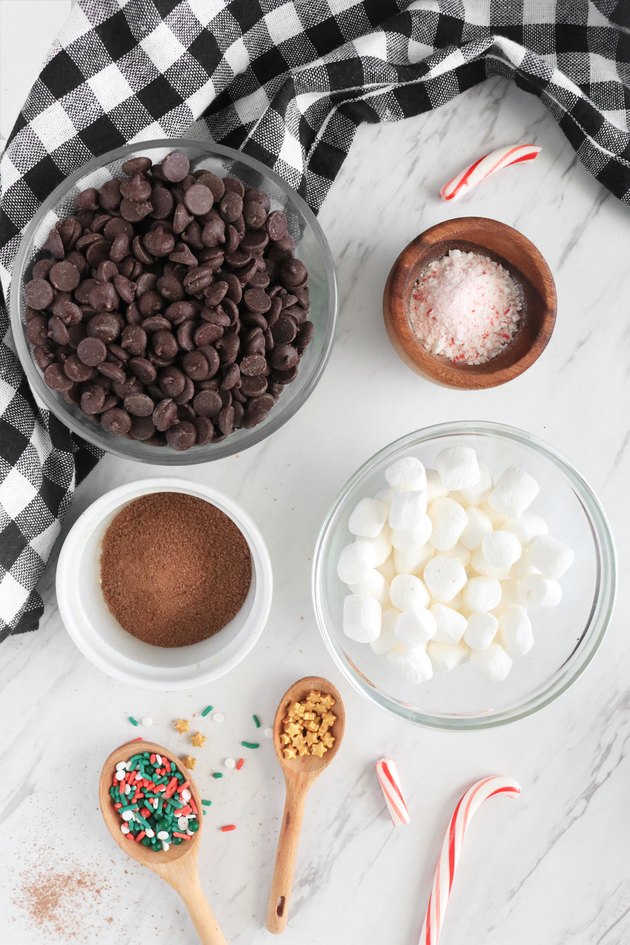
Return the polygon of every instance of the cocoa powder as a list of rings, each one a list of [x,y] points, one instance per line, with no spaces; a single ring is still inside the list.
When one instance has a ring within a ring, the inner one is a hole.
[[[119,512],[108,527],[102,543],[100,563],[102,592],[110,611],[125,630],[146,643],[164,647],[177,647],[197,643],[219,631],[234,618],[243,605],[251,583],[252,569],[250,549],[241,531],[227,515],[207,501],[188,494],[165,492],[146,495],[132,502]]]

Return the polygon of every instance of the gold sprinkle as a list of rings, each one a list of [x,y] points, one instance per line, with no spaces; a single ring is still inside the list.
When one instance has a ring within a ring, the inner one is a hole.
[[[179,732],[183,734],[189,732],[189,724],[188,720],[183,719],[179,719],[174,722],[175,729]]]
[[[195,734],[191,736],[191,743],[196,747],[203,747],[206,741],[206,736],[200,732],[196,732]]]
[[[191,770],[195,769],[197,758],[191,755],[181,756],[181,759],[184,765]]]

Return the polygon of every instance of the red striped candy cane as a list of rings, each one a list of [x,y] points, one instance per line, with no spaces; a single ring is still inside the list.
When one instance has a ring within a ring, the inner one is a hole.
[[[498,171],[510,165],[524,163],[533,161],[540,154],[541,147],[529,144],[524,144],[498,149],[483,156],[471,164],[450,180],[441,188],[440,193],[441,198],[446,201],[455,201],[460,199],[481,182]]]
[[[496,795],[504,794],[512,798],[519,796],[521,791],[520,785],[514,780],[500,776],[490,776],[477,782],[462,796],[453,813],[443,843],[426,912],[419,945],[436,945],[440,934],[456,869],[465,835],[471,820],[484,801]]]
[[[387,758],[383,758],[376,762],[376,770],[378,779],[385,798],[386,804],[395,826],[406,825],[410,823],[410,815],[404,799],[396,766],[394,760]]]

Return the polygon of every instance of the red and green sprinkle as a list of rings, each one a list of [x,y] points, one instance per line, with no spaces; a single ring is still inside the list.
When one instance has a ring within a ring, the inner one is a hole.
[[[168,850],[171,844],[177,845],[190,840],[199,829],[198,810],[191,792],[189,783],[174,761],[158,754],[146,751],[131,756],[126,762],[122,761],[117,764],[109,792],[113,804],[121,819],[121,832],[134,841],[157,851]]]
[[[206,717],[213,709],[214,708],[212,705],[208,705],[202,710],[201,715],[202,717]]]

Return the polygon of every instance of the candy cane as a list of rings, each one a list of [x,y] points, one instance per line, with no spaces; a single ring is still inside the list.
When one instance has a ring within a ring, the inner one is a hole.
[[[462,796],[453,813],[443,843],[426,912],[419,945],[437,945],[445,914],[451,889],[465,834],[472,818],[484,801],[498,794],[504,794],[513,798],[519,796],[521,788],[514,780],[499,776],[490,776],[477,782]]]
[[[445,184],[440,191],[441,198],[446,201],[455,201],[466,195],[469,191],[491,175],[510,165],[534,161],[542,149],[536,145],[522,144],[498,149],[485,155],[467,167]]]
[[[385,798],[386,804],[395,826],[406,825],[410,823],[410,815],[402,793],[398,772],[394,760],[387,758],[383,758],[376,762],[376,770],[378,779]]]

